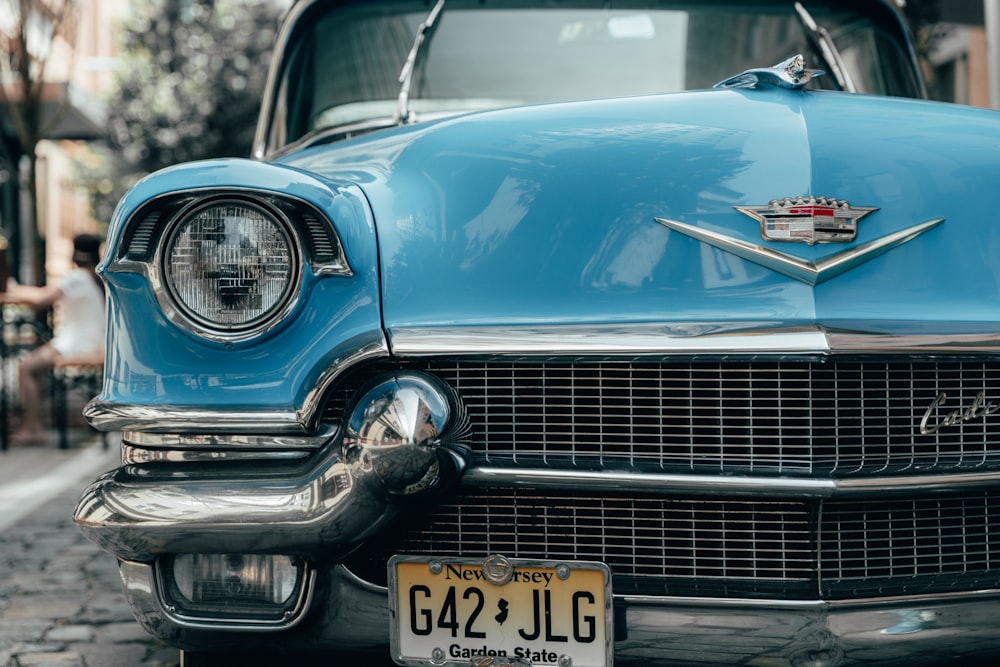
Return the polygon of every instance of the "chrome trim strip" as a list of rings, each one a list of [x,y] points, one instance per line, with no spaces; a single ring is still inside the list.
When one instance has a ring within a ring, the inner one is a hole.
[[[869,352],[874,353],[1000,353],[1000,323],[995,330],[976,333],[953,333],[916,334],[837,330],[821,326],[783,327],[774,322],[682,322],[678,323],[598,324],[583,326],[538,326],[406,327],[389,329],[391,354],[407,357],[446,355],[542,355],[553,358],[599,355],[631,357],[701,354],[740,354],[824,356],[837,353]]]
[[[200,434],[160,433],[137,431],[126,431],[123,435],[123,445],[132,446],[135,450],[152,449],[187,449],[214,448],[212,455],[225,454],[230,455],[234,453],[218,452],[219,448],[234,450],[259,450],[263,448],[296,449],[316,450],[334,437],[339,429],[339,424],[323,424],[318,432],[304,435],[292,434],[265,435],[255,434]]]
[[[898,352],[919,354],[924,353],[984,353],[997,354],[1000,350],[1000,332],[967,333],[963,334],[927,334],[909,335],[839,332],[830,331],[828,335],[832,349],[843,352],[862,351],[870,351],[891,353]]]
[[[285,104],[278,99],[281,86],[278,78],[284,64],[283,59],[290,52],[287,48],[290,36],[301,17],[311,5],[306,2],[296,2],[290,7],[282,18],[279,31],[274,42],[273,54],[282,54],[282,58],[273,57],[267,75],[251,151],[251,158],[257,160],[264,160],[275,147],[270,145],[271,123],[277,122],[285,117]]]
[[[930,220],[828,256],[815,263],[792,255],[678,221],[656,217],[656,221],[672,230],[796,280],[813,286],[831,279],[913,239],[943,222],[944,218]]]
[[[349,353],[333,360],[327,368],[320,376],[314,386],[308,393],[301,408],[296,413],[296,417],[299,423],[308,430],[315,429],[321,414],[323,398],[329,388],[345,370],[359,363],[374,359],[388,357],[390,353],[387,341],[380,335],[377,339],[361,345]]]
[[[310,452],[298,449],[282,451],[276,451],[272,449],[257,451],[235,450],[223,450],[215,449],[210,451],[202,450],[168,449],[151,449],[132,446],[123,442],[121,446],[121,464],[126,465],[157,463],[208,463],[226,461],[275,460],[292,461],[302,460],[310,457]]]
[[[351,584],[381,596],[385,596],[388,592],[388,587],[370,582],[357,575],[343,564],[337,564],[334,568],[338,575],[342,577]]]
[[[637,606],[656,606],[741,607],[784,609],[816,609],[843,610],[864,607],[900,606],[904,604],[916,604],[923,605],[956,601],[968,601],[974,598],[985,598],[1000,597],[1000,589],[982,589],[982,590],[903,596],[841,600],[788,600],[733,598],[615,595],[615,601]]]
[[[329,387],[345,370],[360,362],[389,355],[387,344],[378,331],[377,338],[332,361],[305,398],[302,408],[295,410],[265,410],[253,411],[215,410],[182,406],[142,405],[117,403],[96,398],[89,402],[82,412],[90,424],[101,431],[121,431],[129,433],[129,440],[137,445],[138,432],[164,434],[163,438],[211,438],[212,446],[245,447],[249,441],[274,446],[285,447],[289,436],[296,439],[298,447],[324,437],[324,428],[319,422],[324,394]]]
[[[443,354],[500,355],[535,354],[567,356],[600,354],[641,355],[704,353],[824,353],[830,350],[827,334],[818,328],[795,328],[779,329],[772,323],[700,323],[518,327],[456,327],[394,328],[389,331],[391,354],[405,356],[427,356]]]
[[[590,491],[610,491],[626,489],[631,493],[670,494],[680,492],[710,495],[729,495],[802,498],[806,497],[823,498],[848,495],[873,494],[885,495],[899,493],[947,491],[993,486],[1000,482],[1000,471],[988,473],[960,473],[904,477],[900,476],[850,479],[820,479],[777,477],[758,477],[577,471],[546,468],[504,468],[484,466],[471,466],[461,480],[467,485],[481,487],[526,487],[538,489],[576,489]]]
[[[84,416],[97,430],[106,431],[175,433],[182,430],[206,434],[260,434],[264,429],[273,434],[289,434],[308,435],[293,411],[249,411],[243,412],[223,410],[217,411],[179,406],[143,405],[115,403],[95,398],[88,403],[84,410]]]

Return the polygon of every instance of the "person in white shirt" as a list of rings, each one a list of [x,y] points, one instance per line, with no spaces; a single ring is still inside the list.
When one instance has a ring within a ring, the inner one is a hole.
[[[23,417],[20,427],[11,435],[10,442],[12,446],[26,446],[46,443],[48,433],[41,423],[42,390],[46,376],[60,358],[98,360],[103,358],[105,338],[104,291],[103,284],[95,269],[100,260],[101,238],[90,234],[81,234],[74,238],[73,262],[76,266],[55,284],[37,287],[21,285],[9,280],[7,291],[0,294],[0,301],[27,305],[37,308],[58,304],[60,310],[56,332],[50,341],[34,349],[20,361],[18,375]]]

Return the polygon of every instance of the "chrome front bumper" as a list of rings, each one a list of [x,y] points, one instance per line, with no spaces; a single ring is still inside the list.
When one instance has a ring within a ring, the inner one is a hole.
[[[336,558],[348,552],[394,517],[399,503],[431,495],[458,481],[467,466],[465,447],[454,440],[465,420],[450,390],[434,378],[416,373],[384,375],[356,400],[342,428],[332,431],[330,443],[310,460],[300,463],[280,459],[269,461],[210,461],[217,448],[207,448],[202,464],[164,462],[127,465],[103,475],[82,493],[73,519],[90,539],[120,559],[147,562],[162,554],[204,554],[209,553],[311,555]],[[165,460],[170,461],[170,452],[162,450]]]
[[[107,473],[87,488],[77,503],[74,519],[84,533],[94,542],[120,559],[147,562],[162,554],[187,553],[271,553],[294,554],[325,553],[332,557],[345,553],[394,515],[393,504],[376,475],[348,464],[334,447],[311,466],[287,465],[282,476],[275,473],[278,466],[271,464],[263,469],[210,464],[173,466],[167,472],[162,465],[126,466]]]
[[[775,493],[775,486],[735,479],[712,486],[707,479],[606,475],[547,470],[467,468],[467,452],[460,442],[463,415],[445,389],[423,375],[400,374],[385,377],[349,409],[345,424],[300,458],[284,456],[260,460],[269,450],[248,446],[212,462],[220,448],[188,437],[173,444],[159,434],[161,459],[140,457],[95,481],[81,496],[74,518],[87,536],[118,558],[124,589],[135,616],[150,633],[168,644],[188,649],[273,648],[313,651],[366,650],[388,655],[389,615],[386,589],[359,579],[337,562],[376,533],[416,498],[433,499],[461,480],[472,486],[578,487],[689,488],[692,484],[711,493]],[[619,596],[614,597],[615,663],[621,665],[745,664],[754,666],[825,667],[904,662],[911,666],[1000,651],[1000,589],[970,593],[830,602]],[[175,607],[161,578],[158,558],[176,554],[256,554],[293,556],[304,567],[294,602],[282,618],[257,624],[228,617],[196,617]],[[790,497],[867,493],[866,485],[789,480],[776,491]],[[936,487],[993,485],[993,478],[965,475],[934,478]],[[882,481],[882,492],[909,490],[912,478]]]
[[[920,599],[872,600],[843,604],[820,602],[775,603],[744,600],[715,601],[702,599],[615,597],[615,666],[634,665],[769,665],[793,667],[833,667],[882,664],[935,665],[955,658],[999,653],[997,631],[1000,626],[1000,591],[984,591],[979,593]],[[340,566],[318,573],[318,583],[312,597],[312,608],[298,621],[279,634],[225,631],[202,626],[180,618],[164,607],[153,565],[124,561],[120,563],[121,578],[134,615],[148,632],[164,641],[187,649],[237,647],[281,648],[308,651],[371,651],[388,656],[389,621],[386,590],[360,581]]]
[[[390,462],[411,471],[406,478],[425,477],[432,469],[436,485],[458,480],[460,461],[446,447],[435,450],[435,457],[425,457],[426,450],[394,449],[377,465],[352,459],[333,445],[310,462],[245,466],[228,464],[132,465],[110,472],[92,484],[80,500],[75,519],[93,540],[119,557],[123,587],[136,618],[153,636],[181,648],[269,647],[312,651],[367,650],[388,654],[389,621],[386,590],[359,579],[335,562],[394,517],[400,498],[387,490],[383,477]],[[615,596],[615,665],[739,664],[825,667],[878,664],[905,659],[908,665],[937,664],[950,658],[1000,650],[1000,589],[961,594],[842,602],[808,601],[713,600],[692,598]],[[299,603],[287,618],[268,627],[184,616],[168,600],[155,563],[161,553],[298,553],[307,561]],[[466,482],[483,484],[473,469]],[[425,469],[410,470],[417,459]]]

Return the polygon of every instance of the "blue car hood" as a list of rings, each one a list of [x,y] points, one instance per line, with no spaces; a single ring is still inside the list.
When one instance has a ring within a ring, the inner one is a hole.
[[[379,245],[384,323],[388,331],[441,327],[651,324],[677,331],[812,326],[895,333],[995,331],[1000,320],[1000,226],[993,197],[1000,180],[1000,113],[935,103],[824,92],[749,89],[708,91],[607,101],[560,104],[489,112],[420,125],[314,148],[284,160],[287,165],[360,185],[372,207]],[[846,243],[793,243],[763,239],[760,222],[738,210],[797,197],[831,198],[874,209],[857,222],[857,237]],[[783,261],[814,274],[810,279],[779,270]],[[890,238],[897,241],[877,252],[864,249]],[[698,235],[699,230],[725,240],[721,247]]]

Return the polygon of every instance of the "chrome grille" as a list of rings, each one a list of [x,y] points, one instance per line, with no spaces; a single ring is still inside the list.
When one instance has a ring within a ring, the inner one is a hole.
[[[601,561],[611,566],[616,594],[809,599],[846,599],[1000,587],[1000,547],[989,538],[1000,530],[1000,501],[995,493],[884,501],[741,501],[706,498],[636,498],[537,493],[513,489],[495,489],[485,493],[469,493],[441,506],[430,516],[408,517],[380,543],[372,543],[348,565],[361,576],[384,583],[386,559],[392,554],[479,557],[494,553],[518,557]]]
[[[573,362],[434,360],[403,364],[404,368],[431,372],[454,387],[469,412],[474,464],[509,467],[805,477],[815,478],[923,474],[1000,469],[1000,414],[960,417],[983,392],[988,401],[1000,402],[1000,363],[981,360],[834,360],[819,362],[782,360],[654,362],[583,361]],[[751,498],[634,496],[625,489],[620,493],[469,487],[427,516],[412,516],[348,565],[371,581],[385,581],[385,560],[394,553],[473,557],[499,553],[517,557],[598,560],[612,567],[616,594],[831,600],[1000,588],[1000,492],[915,494],[911,497]],[[346,380],[328,406],[327,417],[338,419],[359,381],[397,366],[365,367]],[[929,417],[937,425],[956,412],[955,423],[922,435],[920,421],[942,393],[948,397]]]
[[[430,363],[424,367],[454,385],[471,414],[474,446],[480,463],[503,466],[543,464],[570,467],[626,467],[646,471],[761,474],[839,477],[992,468],[1000,467],[1000,415],[975,419],[928,434],[920,434],[920,420],[941,392],[948,398],[933,415],[932,424],[943,419],[947,413],[971,406],[980,392],[1000,402],[1000,363],[979,361],[832,361],[827,362],[665,363]]]
[[[974,586],[990,588],[1000,583],[1000,493],[990,492],[971,495],[934,495],[917,499],[883,498],[852,502],[828,502],[824,508],[820,542],[824,592],[829,595],[854,597],[877,595],[888,587],[900,594],[944,591]]]

